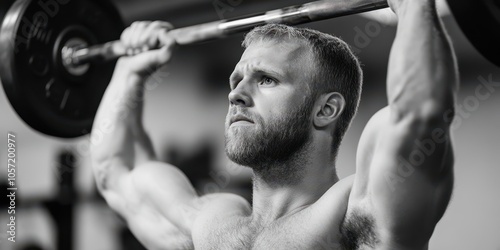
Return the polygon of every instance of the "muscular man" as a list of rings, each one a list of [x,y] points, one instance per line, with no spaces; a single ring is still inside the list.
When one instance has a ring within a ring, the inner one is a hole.
[[[358,61],[344,42],[332,36],[311,30],[278,25],[269,25],[257,28],[247,34],[244,43],[245,51],[230,78],[229,108],[226,121],[226,151],[230,160],[253,169],[253,204],[234,194],[214,194],[198,196],[186,177],[176,167],[157,161],[149,138],[141,123],[143,86],[151,70],[169,61],[173,45],[172,39],[158,35],[170,25],[160,22],[137,22],[123,33],[122,41],[129,49],[131,56],[120,59],[96,117],[94,130],[105,131],[101,142],[92,145],[92,161],[98,187],[110,206],[124,218],[132,231],[143,244],[151,249],[427,249],[429,240],[449,201],[453,184],[453,155],[449,132],[458,80],[455,58],[433,0],[390,0],[390,5],[400,21],[391,54],[387,83],[388,106],[374,115],[364,130],[358,147],[355,175],[341,180],[336,175],[335,161],[340,143],[357,109],[361,90],[362,74]],[[161,39],[162,49],[140,52],[157,46]]]

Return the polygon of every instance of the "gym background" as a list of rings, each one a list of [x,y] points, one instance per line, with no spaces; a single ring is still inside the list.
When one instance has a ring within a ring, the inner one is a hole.
[[[13,111],[4,94],[0,94],[0,127],[2,141],[6,141],[7,130],[17,133],[17,181],[18,185],[16,218],[17,228],[16,243],[7,241],[7,228],[8,218],[5,194],[0,207],[0,249],[32,249],[87,250],[144,249],[133,237],[124,224],[108,207],[98,195],[92,176],[88,153],[89,136],[69,140],[50,137],[31,130]],[[146,95],[144,122],[151,136],[160,159],[177,165],[187,174],[200,193],[231,192],[250,198],[251,193],[250,172],[229,162],[223,151],[224,118],[227,110],[228,78],[243,51],[240,44],[244,35],[235,35],[225,39],[203,44],[180,47],[176,52],[170,65],[157,73]],[[457,118],[452,127],[456,158],[455,171],[456,179],[454,193],[448,210],[438,225],[430,242],[430,249],[471,249],[500,250],[500,197],[497,192],[500,188],[500,132],[500,86],[484,85],[489,82],[500,82],[500,70],[477,53],[444,8],[445,24],[453,41],[458,58],[462,81],[458,104]],[[351,45],[362,61],[365,74],[364,90],[358,115],[344,140],[337,163],[341,179],[354,173],[356,148],[362,130],[371,116],[387,104],[385,86],[388,58],[396,28],[390,25],[387,15],[380,11],[379,15],[367,14],[345,17],[303,25],[339,36]],[[186,0],[182,1],[142,0],[114,0],[127,26],[135,20],[166,20],[178,27],[245,15],[307,2],[303,0],[284,1],[230,0]],[[4,162],[7,157],[6,142],[0,145],[0,186],[1,192],[6,192],[7,170]],[[10,0],[2,0],[2,6]]]

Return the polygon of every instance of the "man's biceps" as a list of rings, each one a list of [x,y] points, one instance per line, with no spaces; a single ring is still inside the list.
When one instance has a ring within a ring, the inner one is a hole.
[[[136,167],[132,172],[131,181],[133,185],[140,193],[142,197],[152,200],[156,202],[160,201],[170,202],[174,201],[183,203],[198,196],[193,186],[185,174],[177,168],[169,164],[157,162],[150,162],[145,165]]]
[[[186,217],[193,215],[192,203],[198,196],[194,188],[184,173],[177,168],[166,163],[150,162],[145,165],[137,166],[132,172],[129,194],[136,195],[142,206],[148,206],[170,220],[182,221]]]
[[[140,194],[140,191],[134,183],[133,178],[134,180],[133,172],[129,171],[121,171],[113,173],[112,179],[108,183],[110,184],[104,189],[100,190],[103,197],[111,208],[122,216],[126,218],[127,216],[136,212],[135,209],[144,206],[150,205],[144,200],[144,196]]]

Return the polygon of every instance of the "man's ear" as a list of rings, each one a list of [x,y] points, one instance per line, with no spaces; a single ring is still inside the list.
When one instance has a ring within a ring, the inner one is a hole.
[[[328,126],[336,121],[340,116],[344,110],[345,106],[345,99],[340,93],[336,92],[333,92],[322,95],[317,102],[315,107],[313,120],[314,126],[319,127],[324,127]]]

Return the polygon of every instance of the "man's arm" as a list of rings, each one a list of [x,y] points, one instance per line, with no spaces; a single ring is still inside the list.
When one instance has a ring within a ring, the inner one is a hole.
[[[91,149],[91,159],[95,177],[98,188],[109,205],[125,219],[130,229],[142,243],[150,249],[192,249],[192,226],[202,208],[217,196],[213,195],[200,198],[184,174],[174,166],[157,161],[151,141],[142,124],[142,118],[145,81],[154,70],[169,60],[174,42],[165,38],[160,42],[158,37],[162,30],[168,28],[167,23],[153,23],[143,22],[134,24],[123,33],[121,42],[131,49],[129,57],[121,58],[118,62],[112,79],[104,96],[96,116],[92,132]],[[153,49],[159,42],[163,43],[163,48],[134,55],[145,46]]]
[[[378,244],[385,249],[421,249],[425,248],[436,224],[442,216],[450,199],[453,183],[453,155],[449,132],[450,125],[454,111],[454,102],[458,84],[456,62],[451,45],[436,11],[434,0],[389,1],[399,20],[397,35],[391,52],[387,87],[389,106],[379,112],[371,119],[362,135],[358,151],[356,178],[350,198],[349,211],[354,211],[373,219],[373,229],[377,235],[374,245]]]
[[[458,76],[455,56],[450,42],[435,8],[435,0],[421,0],[417,1],[397,0],[392,5],[398,16],[398,24],[397,33],[390,56],[387,86],[388,99],[392,117],[396,122],[408,117],[415,116],[442,122],[444,114],[448,111],[454,111],[454,102],[458,84]],[[451,119],[446,121],[451,122]]]

